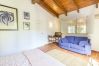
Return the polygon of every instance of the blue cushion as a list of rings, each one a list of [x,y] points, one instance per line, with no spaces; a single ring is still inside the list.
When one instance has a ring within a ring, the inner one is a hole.
[[[75,36],[66,36],[65,38],[67,39],[69,43],[73,43],[74,41]]]
[[[89,39],[86,37],[77,37],[79,41],[85,41]]]
[[[75,38],[75,42],[74,40],[73,44],[79,44],[80,41],[79,40]]]
[[[85,47],[86,41],[80,41],[79,44],[79,46],[83,47],[84,45]]]
[[[70,48],[71,46],[71,48],[80,50],[84,50],[84,47],[78,46],[80,45],[71,44]]]
[[[79,44],[80,41],[85,41],[89,39],[86,37],[75,37],[75,41],[74,44]]]
[[[80,41],[79,46],[83,46],[82,47],[86,45],[88,45],[88,41]]]
[[[68,43],[68,40],[65,38],[60,39],[62,40],[62,43]]]

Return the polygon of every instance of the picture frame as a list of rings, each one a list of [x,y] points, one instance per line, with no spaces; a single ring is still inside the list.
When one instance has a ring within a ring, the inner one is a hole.
[[[3,5],[0,4],[0,30],[18,30],[18,12],[17,8],[15,8]]]
[[[24,19],[29,20],[30,20],[30,13],[28,12],[24,12]]]
[[[23,22],[23,30],[30,30],[30,22]]]

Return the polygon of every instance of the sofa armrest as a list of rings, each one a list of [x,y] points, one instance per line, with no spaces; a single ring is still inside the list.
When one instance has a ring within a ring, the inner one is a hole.
[[[85,45],[85,49],[87,50],[91,50],[91,46],[89,45]]]
[[[88,43],[90,43],[90,39],[88,39]]]
[[[62,43],[63,43],[61,39],[58,41],[59,47],[61,44]]]
[[[89,44],[85,45],[85,53],[89,55],[91,55],[91,45],[87,45]]]

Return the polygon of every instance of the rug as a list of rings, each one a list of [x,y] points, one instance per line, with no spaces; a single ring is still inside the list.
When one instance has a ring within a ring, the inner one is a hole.
[[[65,53],[59,50],[56,49],[52,50],[46,53],[56,59],[67,66],[91,66],[88,64],[89,63],[79,58],[78,57],[68,53]]]

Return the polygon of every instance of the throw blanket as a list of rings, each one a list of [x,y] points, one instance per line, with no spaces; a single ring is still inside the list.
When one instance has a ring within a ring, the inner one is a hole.
[[[0,57],[0,66],[66,66],[64,65],[58,61],[49,56],[41,51],[42,50],[37,49],[33,49],[35,50],[26,51],[22,53],[10,56],[2,57]]]

